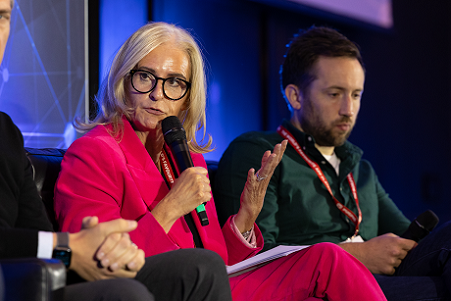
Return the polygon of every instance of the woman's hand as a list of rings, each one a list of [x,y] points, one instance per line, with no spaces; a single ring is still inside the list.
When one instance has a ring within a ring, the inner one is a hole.
[[[168,234],[170,229],[177,219],[187,214],[203,203],[209,201],[211,198],[211,191],[210,182],[207,176],[208,172],[205,168],[199,167],[191,167],[182,172],[179,178],[175,182],[169,193],[157,205],[152,211],[152,213],[156,219]]]
[[[269,150],[264,153],[262,160],[261,168],[254,174],[255,170],[252,168],[249,170],[246,184],[240,198],[241,206],[235,218],[235,223],[240,232],[243,233],[250,230],[254,224],[254,223],[262,208],[267,188],[275,169],[281,160],[285,151],[288,141],[285,140],[281,143],[276,145],[272,153]]]

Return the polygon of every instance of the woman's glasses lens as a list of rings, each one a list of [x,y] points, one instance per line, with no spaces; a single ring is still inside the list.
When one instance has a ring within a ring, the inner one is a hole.
[[[189,87],[189,83],[181,79],[174,77],[167,78],[165,79],[157,77],[153,74],[147,71],[137,70],[131,70],[132,78],[132,85],[134,89],[138,92],[143,93],[149,93],[156,87],[158,80],[162,80],[163,82],[162,86],[164,95],[168,98],[172,100],[177,100],[182,98],[186,93]]]

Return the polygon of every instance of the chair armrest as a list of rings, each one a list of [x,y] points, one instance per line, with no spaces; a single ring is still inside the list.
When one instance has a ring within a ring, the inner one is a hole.
[[[4,286],[4,300],[17,300],[38,301],[63,300],[63,289],[66,283],[66,269],[64,265],[61,261],[54,259],[23,258],[25,259],[6,259],[0,260],[0,266],[3,274]]]

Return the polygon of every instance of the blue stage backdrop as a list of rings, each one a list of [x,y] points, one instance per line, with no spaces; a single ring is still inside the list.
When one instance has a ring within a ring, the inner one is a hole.
[[[148,22],[148,13],[147,0],[129,0],[125,1],[121,0],[100,0],[100,8],[99,25],[100,39],[99,43],[100,51],[100,74],[99,83],[103,80],[115,54],[119,48],[132,33]]]
[[[87,82],[85,63],[85,1],[57,0],[36,1],[32,0],[16,0],[12,14],[11,31],[0,73],[0,110],[8,113],[19,127],[24,136],[26,146],[35,147],[68,147],[77,136],[71,123],[75,115],[86,115],[88,97],[86,92]]]

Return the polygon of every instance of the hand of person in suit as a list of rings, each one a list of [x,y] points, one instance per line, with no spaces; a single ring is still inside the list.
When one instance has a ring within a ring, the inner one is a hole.
[[[264,153],[262,160],[261,167],[257,172],[252,168],[248,171],[248,177],[240,199],[240,208],[234,220],[237,227],[240,232],[243,233],[250,230],[254,224],[256,219],[261,211],[263,206],[266,191],[274,171],[280,162],[287,147],[288,140],[284,140],[275,146],[273,152],[269,151],[269,150]]]
[[[74,270],[83,278],[89,281],[104,279],[123,277],[132,279],[144,264],[144,252],[136,247],[130,240],[128,233],[137,228],[137,222],[123,219],[118,219],[103,223],[99,223],[97,217],[86,217],[83,221],[83,229],[77,233],[71,233],[69,236],[69,246],[72,251],[72,259],[70,269]]]
[[[130,239],[129,233],[123,232],[121,233],[117,232],[109,235],[107,237],[97,251],[95,256],[97,260],[99,260],[102,266],[112,271],[115,271],[119,269],[124,269],[127,271],[133,271],[138,272],[144,264],[144,251],[139,249]],[[96,216],[92,217],[84,217],[82,225],[82,229],[87,229],[92,228],[99,224],[98,218]]]

